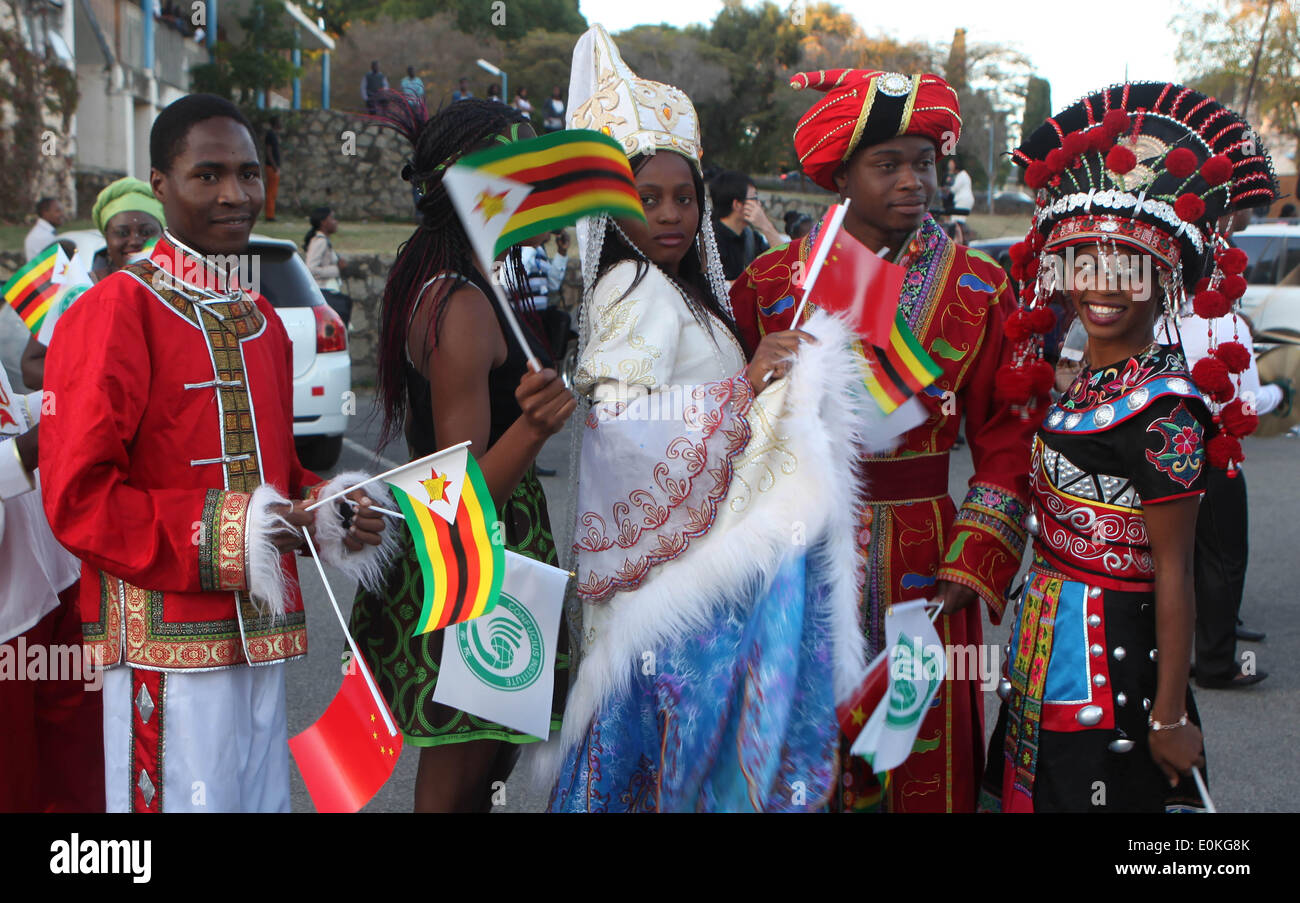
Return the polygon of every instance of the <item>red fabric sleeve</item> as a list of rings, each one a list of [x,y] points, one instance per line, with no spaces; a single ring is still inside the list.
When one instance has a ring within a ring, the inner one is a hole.
[[[744,344],[744,349],[747,359],[752,357],[761,339],[761,335],[758,322],[758,308],[759,296],[751,277],[750,270],[746,269],[732,284],[729,297],[731,309]]]
[[[64,314],[46,358],[45,387],[53,404],[42,420],[39,458],[45,510],[55,536],[68,550],[93,567],[149,590],[192,592],[231,587],[210,569],[201,577],[202,548],[213,545],[202,535],[209,525],[233,529],[242,541],[249,494],[194,488],[143,489],[129,483],[131,451],[151,388],[151,354],[139,308],[127,291],[131,283],[126,278],[100,283],[105,288]],[[245,580],[242,556],[231,563],[238,582]]]
[[[1011,360],[1012,344],[1004,340],[1004,321],[1017,302],[1004,276],[986,319],[985,332],[971,376],[961,394],[966,420],[966,433],[975,469],[967,496],[956,515],[950,532],[949,546],[936,577],[975,589],[988,606],[992,623],[999,624],[1005,605],[1005,593],[1018,571],[1026,539],[1024,521],[1027,511],[1031,441],[1039,423],[1039,415],[1026,415],[995,399],[995,379],[998,368]],[[1047,406],[1045,397],[1038,399],[1036,411],[1041,415]]]

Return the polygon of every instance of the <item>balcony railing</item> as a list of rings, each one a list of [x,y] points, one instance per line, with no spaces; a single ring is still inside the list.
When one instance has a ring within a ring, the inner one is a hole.
[[[145,11],[134,0],[87,0],[98,22],[119,63],[135,70],[142,70],[145,65],[144,22]],[[194,65],[207,61],[208,55],[206,49],[191,37],[187,38],[166,22],[154,20],[154,70],[159,80],[180,87],[188,87],[189,80],[188,71]]]

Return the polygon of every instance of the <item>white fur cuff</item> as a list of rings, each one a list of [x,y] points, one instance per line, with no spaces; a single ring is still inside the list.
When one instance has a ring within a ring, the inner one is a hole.
[[[401,530],[405,528],[402,522],[394,518],[386,517],[380,546],[365,545],[360,551],[350,551],[343,544],[346,529],[335,500],[315,510],[315,536],[321,559],[347,576],[357,580],[367,589],[376,592],[380,590],[385,569],[396,553]],[[371,475],[365,472],[353,471],[337,474],[316,493],[318,497],[326,497],[368,479]],[[366,495],[379,506],[393,510],[396,506],[384,481],[374,481],[362,487]]]
[[[288,602],[288,583],[282,560],[282,553],[275,545],[271,538],[274,533],[293,528],[283,516],[271,510],[272,506],[281,505],[287,506],[291,503],[270,484],[261,484],[252,494],[247,515],[246,538],[246,552],[248,588],[253,601],[263,613],[278,618],[284,618]]]

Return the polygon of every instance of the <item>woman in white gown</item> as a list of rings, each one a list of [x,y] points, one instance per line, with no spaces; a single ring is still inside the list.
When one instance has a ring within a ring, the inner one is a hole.
[[[810,810],[824,807],[834,786],[838,732],[834,703],[849,692],[862,670],[862,635],[857,622],[858,561],[854,533],[855,384],[861,386],[843,325],[823,316],[802,333],[772,335],[747,364],[732,324],[700,173],[698,127],[691,103],[679,90],[633,76],[601,26],[584,34],[575,51],[569,110],[573,127],[604,130],[622,143],[635,172],[647,223],[598,218],[579,231],[585,284],[575,389],[591,403],[582,432],[574,550],[583,610],[582,659],[559,737],[541,751],[554,811]]]

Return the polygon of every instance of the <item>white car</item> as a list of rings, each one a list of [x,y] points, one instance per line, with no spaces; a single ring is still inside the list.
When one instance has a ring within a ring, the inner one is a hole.
[[[317,472],[328,470],[338,462],[349,413],[355,409],[351,383],[350,357],[347,346],[347,331],[341,318],[326,302],[293,242],[252,234],[248,253],[260,256],[259,291],[276,310],[293,345],[293,431],[302,465]],[[57,241],[72,241],[87,271],[93,269],[95,256],[106,248],[102,234],[94,230],[80,230],[58,234]]]
[[[1246,252],[1250,260],[1245,276],[1249,285],[1242,301],[1242,310],[1251,320],[1257,331],[1285,329],[1300,334],[1300,224],[1282,222],[1251,225],[1233,235],[1232,242]]]

